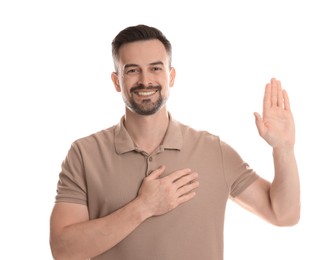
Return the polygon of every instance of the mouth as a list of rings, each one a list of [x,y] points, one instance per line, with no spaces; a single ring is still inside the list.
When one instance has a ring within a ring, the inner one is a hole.
[[[134,91],[135,94],[141,97],[147,97],[155,94],[158,90],[143,91],[143,90],[141,91]]]

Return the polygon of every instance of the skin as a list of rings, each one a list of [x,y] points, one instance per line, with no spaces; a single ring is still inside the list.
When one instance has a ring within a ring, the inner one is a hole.
[[[144,221],[150,217],[164,214],[174,209],[181,204],[191,200],[195,195],[195,190],[199,187],[198,174],[190,169],[182,169],[171,173],[165,177],[159,177],[165,172],[165,166],[161,166],[144,179],[136,198],[115,212],[99,219],[89,220],[87,206],[69,203],[56,203],[52,211],[50,227],[50,240],[52,253],[56,260],[69,259],[86,259],[100,254],[108,250],[125,238]],[[274,179],[271,183],[261,178],[258,179],[233,200],[240,205],[274,225],[283,226],[295,225],[298,221],[300,214],[300,195],[298,171],[294,153],[295,129],[287,92],[282,89],[280,81],[273,78],[266,86],[263,107],[263,115],[255,114],[256,126],[261,137],[273,148],[274,168]],[[116,90],[121,93],[126,106],[125,113],[125,126],[135,143],[149,154],[153,152],[162,141],[169,122],[166,104],[169,95],[170,87],[174,87],[175,69],[168,66],[169,58],[162,44],[157,39],[126,44],[119,50],[120,57],[118,63],[118,72],[113,72],[111,77]],[[141,114],[136,110],[140,108],[143,113],[150,113],[147,115]],[[137,86],[145,87],[140,90]],[[162,100],[160,106],[158,100]]]

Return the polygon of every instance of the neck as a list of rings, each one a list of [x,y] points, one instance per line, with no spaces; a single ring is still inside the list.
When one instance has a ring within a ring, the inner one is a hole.
[[[150,154],[160,145],[166,133],[168,127],[169,121],[169,117],[166,108],[162,108],[161,110],[152,115],[147,116],[139,115],[126,109],[125,118],[125,126],[128,132],[135,143],[138,147]]]

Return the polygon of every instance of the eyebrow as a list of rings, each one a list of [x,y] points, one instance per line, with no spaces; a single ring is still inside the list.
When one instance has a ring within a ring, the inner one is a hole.
[[[149,65],[163,65],[165,64],[161,61],[157,61],[157,62],[150,63]]]
[[[124,70],[125,69],[132,67],[141,67],[137,64],[127,64],[124,66]],[[150,66],[157,65],[163,65],[165,64],[161,61],[157,61],[155,62],[149,63]]]

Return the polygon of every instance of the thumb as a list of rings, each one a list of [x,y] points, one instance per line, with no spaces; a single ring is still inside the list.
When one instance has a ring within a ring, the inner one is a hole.
[[[262,134],[264,131],[265,126],[264,125],[263,120],[260,114],[256,112],[254,113],[255,119],[255,123],[257,127],[259,133],[262,137]]]
[[[153,170],[147,178],[148,179],[153,179],[151,180],[159,178],[164,172],[166,168],[167,167],[163,165],[161,166],[155,170]]]

